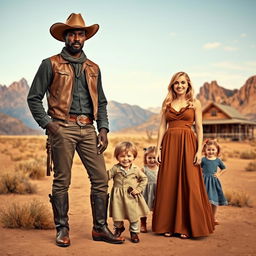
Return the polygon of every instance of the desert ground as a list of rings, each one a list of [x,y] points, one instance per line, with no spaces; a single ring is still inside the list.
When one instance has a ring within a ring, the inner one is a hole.
[[[55,230],[21,229],[13,229],[0,227],[0,256],[58,256],[73,255],[78,256],[83,255],[140,256],[163,255],[174,256],[185,255],[210,256],[214,255],[241,256],[256,256],[256,245],[255,241],[256,233],[256,171],[245,171],[246,166],[256,159],[244,159],[240,157],[247,152],[256,152],[256,142],[236,142],[220,141],[223,151],[223,159],[227,167],[227,171],[220,178],[224,191],[231,194],[246,195],[250,207],[224,206],[218,208],[218,219],[220,223],[213,234],[205,238],[183,240],[173,236],[169,238],[157,235],[151,232],[151,213],[148,219],[149,233],[140,234],[141,243],[133,244],[129,239],[128,227],[124,233],[126,240],[123,245],[115,245],[93,241],[91,237],[92,219],[89,199],[90,195],[90,186],[87,174],[77,155],[75,157],[72,170],[72,183],[70,189],[70,229],[71,246],[67,248],[60,248],[55,245]],[[22,162],[46,157],[45,148],[45,136],[0,136],[0,174],[14,172],[17,165]],[[48,198],[51,188],[52,177],[46,176],[40,179],[31,181],[37,188],[37,192],[33,194],[0,194],[0,210],[15,202],[22,204],[30,201],[35,198],[43,202],[50,212],[51,208]],[[113,151],[115,144],[120,141],[129,140],[134,142],[138,146],[139,155],[135,163],[141,167],[143,163],[143,147],[156,144],[156,137],[150,137],[145,134],[117,134],[111,133],[109,137],[109,146],[104,154],[107,168],[111,167],[115,162]],[[112,230],[112,222],[109,218],[109,225]],[[243,196],[238,201],[244,200]]]

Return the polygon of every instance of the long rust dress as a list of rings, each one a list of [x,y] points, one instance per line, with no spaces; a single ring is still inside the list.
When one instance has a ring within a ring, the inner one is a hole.
[[[172,107],[168,107],[166,113],[166,119],[168,126],[162,141],[161,159],[161,163],[158,174],[155,205],[153,213],[152,228],[153,232],[160,233],[168,232],[173,233],[185,234],[191,237],[195,237],[206,236],[213,232],[214,228],[214,222],[211,208],[205,188],[200,166],[192,164],[197,150],[197,139],[191,128],[195,118],[195,110],[188,106],[176,112]]]

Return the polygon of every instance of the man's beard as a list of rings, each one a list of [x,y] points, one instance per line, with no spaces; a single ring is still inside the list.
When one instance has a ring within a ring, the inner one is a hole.
[[[82,45],[79,43],[81,47],[80,48],[76,48],[72,46],[75,44],[76,44],[78,43],[74,43],[70,45],[68,44],[66,44],[66,48],[69,53],[74,54],[81,53],[82,51],[83,45]]]

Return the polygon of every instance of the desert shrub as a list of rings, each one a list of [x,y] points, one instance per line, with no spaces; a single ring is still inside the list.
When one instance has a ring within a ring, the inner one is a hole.
[[[256,157],[256,153],[252,151],[244,151],[246,152],[242,152],[240,155],[240,158],[243,159],[255,159]]]
[[[18,155],[20,156],[12,156],[11,159],[13,161],[21,161],[23,159],[22,155]]]
[[[240,152],[236,150],[232,151],[234,152],[229,152],[228,155],[229,158],[239,158],[240,156]]]
[[[111,153],[106,151],[103,153],[105,160],[112,160],[110,159],[114,158],[113,153]]]
[[[45,159],[40,159],[34,158],[36,159],[24,161],[20,163],[15,167],[15,171],[19,172],[23,172],[24,174],[28,175],[29,178],[34,179],[39,179],[45,177],[46,171],[46,163]]]
[[[245,169],[245,171],[251,172],[252,171],[256,171],[256,161],[252,162],[250,162]]]
[[[224,161],[224,162],[228,160],[228,158],[227,153],[222,153],[221,156],[222,161]]]
[[[39,201],[34,199],[33,201],[23,204],[13,202],[6,207],[0,210],[0,221],[4,228],[14,228],[37,229],[50,229],[55,227],[52,220],[52,216],[50,210],[43,203]]]
[[[23,146],[22,144],[22,140],[20,139],[16,139],[18,140],[13,140],[12,143],[13,148],[19,148]]]
[[[0,179],[0,194],[14,193],[19,194],[31,194],[36,192],[36,186],[32,184],[31,183],[28,177],[23,174],[19,172],[13,172],[11,173],[7,173],[1,174]]]
[[[225,196],[227,200],[229,205],[239,207],[252,207],[252,203],[249,195],[246,193],[242,191],[226,191],[225,194]]]

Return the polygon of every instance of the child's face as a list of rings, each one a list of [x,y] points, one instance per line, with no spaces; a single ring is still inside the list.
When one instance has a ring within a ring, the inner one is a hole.
[[[150,168],[152,168],[156,166],[157,165],[156,158],[155,154],[153,153],[149,153],[146,157],[146,165]]]
[[[209,158],[213,157],[217,157],[217,153],[218,151],[215,145],[210,145],[206,147],[206,156]]]
[[[129,168],[131,165],[134,159],[134,156],[132,152],[130,151],[126,152],[122,152],[118,155],[117,159],[119,163],[120,163],[123,168],[128,169],[129,169]]]

